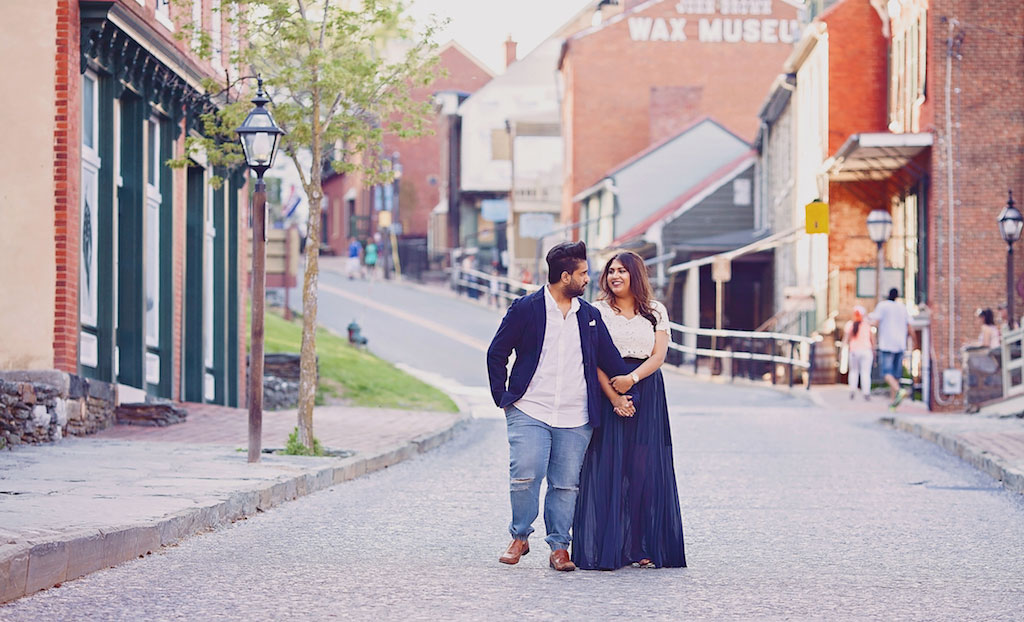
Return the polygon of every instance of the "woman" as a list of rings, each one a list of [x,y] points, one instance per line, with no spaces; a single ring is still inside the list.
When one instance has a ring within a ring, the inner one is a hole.
[[[366,267],[369,280],[374,281],[376,277],[376,266],[378,258],[378,247],[374,238],[370,238],[366,244],[364,256],[364,262]]]
[[[977,314],[981,322],[981,327],[978,339],[975,345],[985,347],[992,349],[1001,347],[1001,340],[999,328],[995,325],[994,318],[994,314],[990,308],[978,310]]]
[[[873,361],[874,346],[870,327],[864,322],[865,308],[859,305],[854,307],[852,319],[845,324],[844,329],[843,344],[848,348],[849,360],[848,382],[850,390],[850,400],[854,399],[859,378],[863,396],[865,400],[870,400],[871,382],[871,372]]]
[[[573,528],[572,559],[578,568],[613,570],[630,564],[641,567],[685,567],[682,525],[673,463],[672,446],[664,384],[660,368],[667,352],[669,332],[667,309],[653,298],[644,263],[636,253],[626,251],[615,256],[606,264],[600,279],[601,295],[597,306],[621,355],[633,369],[632,375],[616,377],[614,386],[600,370],[598,375],[607,399],[602,412],[602,424],[595,429],[584,461]],[[637,383],[635,415],[629,416],[624,393]]]

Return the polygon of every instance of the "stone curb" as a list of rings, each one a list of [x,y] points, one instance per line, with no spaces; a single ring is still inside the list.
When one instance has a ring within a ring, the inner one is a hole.
[[[123,525],[105,529],[63,534],[54,538],[16,545],[0,545],[0,603],[7,602],[88,574],[138,558],[188,537],[255,514],[280,504],[389,467],[444,444],[466,425],[469,418],[466,413],[444,430],[424,434],[409,441],[388,447],[371,454],[334,461],[332,466],[307,468],[302,474],[264,483],[250,489],[233,493],[228,498],[149,522]]]
[[[1024,495],[1024,472],[1009,465],[999,456],[991,453],[974,444],[921,423],[911,422],[898,417],[883,417],[880,422],[901,431],[906,432],[933,443],[1001,482],[1006,489]]]

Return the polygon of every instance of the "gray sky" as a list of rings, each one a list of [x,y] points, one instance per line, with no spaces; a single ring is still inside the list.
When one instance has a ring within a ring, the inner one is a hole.
[[[518,54],[520,58],[524,56],[587,4],[587,0],[413,0],[411,12],[418,20],[433,14],[451,19],[447,28],[435,38],[440,45],[454,39],[498,74],[504,70],[504,48],[503,43],[509,34],[519,43]]]

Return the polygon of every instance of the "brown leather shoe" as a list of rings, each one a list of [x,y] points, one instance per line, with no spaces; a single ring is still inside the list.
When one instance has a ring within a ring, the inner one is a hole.
[[[517,564],[522,556],[528,554],[530,550],[529,545],[527,540],[521,540],[513,539],[505,552],[499,557],[499,562],[512,565]]]
[[[550,556],[549,561],[550,567],[558,571],[574,571],[576,568],[575,564],[570,560],[568,552],[563,549],[553,550]]]

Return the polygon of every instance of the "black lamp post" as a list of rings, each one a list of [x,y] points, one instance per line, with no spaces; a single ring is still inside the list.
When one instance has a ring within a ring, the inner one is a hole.
[[[884,245],[891,235],[892,227],[892,219],[887,210],[877,209],[871,212],[867,219],[867,225],[869,236],[876,244],[877,250],[876,281],[876,304],[882,300],[882,290],[884,262]]]
[[[240,127],[236,129],[248,166],[257,176],[253,203],[252,305],[250,362],[248,392],[249,429],[248,462],[259,462],[261,450],[264,350],[265,253],[266,230],[266,188],[263,178],[264,173],[273,166],[280,136],[286,133],[277,126],[265,105],[270,101],[264,93],[262,79],[258,78],[258,91],[252,102],[255,106]]]
[[[1015,299],[1014,281],[1013,244],[1020,239],[1021,233],[1024,226],[1024,218],[1021,213],[1015,206],[1011,189],[1009,193],[1008,202],[999,215],[998,221],[1001,235],[1007,244],[1007,303],[1008,325],[1011,330],[1015,327],[1014,297]]]

